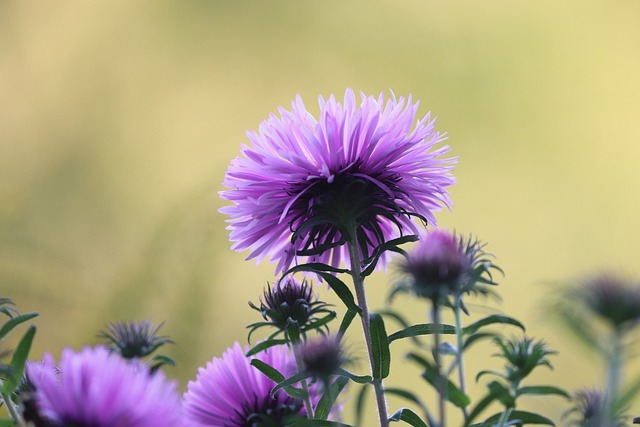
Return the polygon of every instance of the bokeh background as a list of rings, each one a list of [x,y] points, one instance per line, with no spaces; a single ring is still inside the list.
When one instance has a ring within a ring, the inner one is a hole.
[[[602,363],[572,339],[552,318],[547,296],[581,276],[604,268],[640,277],[639,190],[640,186],[640,2],[633,0],[611,2],[565,1],[272,1],[4,1],[0,3],[0,294],[14,299],[22,311],[40,311],[34,357],[96,342],[95,334],[110,320],[143,319],[166,323],[161,331],[178,342],[166,351],[179,363],[167,373],[185,386],[199,367],[236,341],[246,340],[244,325],[259,318],[246,304],[256,300],[266,282],[273,280],[273,265],[243,261],[247,254],[231,252],[218,194],[226,167],[247,140],[244,133],[300,93],[310,110],[317,113],[317,95],[342,94],[347,86],[371,95],[391,91],[421,99],[421,116],[432,110],[458,159],[452,210],[439,213],[439,225],[480,236],[506,273],[500,287],[502,302],[478,300],[476,314],[503,312],[526,321],[529,335],[543,337],[562,354],[555,357],[555,371],[537,375],[537,383],[552,382],[570,389],[601,382]],[[368,282],[372,308],[383,307],[391,276],[380,273]],[[389,384],[410,384],[420,371],[402,362],[402,346],[393,351],[398,371]],[[531,400],[530,406],[557,418],[567,406],[560,398]],[[399,297],[396,306],[417,322],[424,320],[425,305]],[[495,365],[490,346],[470,357],[469,372]],[[356,332],[348,339],[357,360],[355,372],[367,368]],[[322,285],[317,292],[330,301],[336,300]],[[416,379],[415,390],[426,393],[426,387]]]

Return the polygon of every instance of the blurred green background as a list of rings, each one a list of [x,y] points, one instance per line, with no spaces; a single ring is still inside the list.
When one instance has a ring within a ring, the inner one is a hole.
[[[563,1],[266,1],[1,1],[0,7],[0,295],[12,297],[22,311],[41,311],[34,356],[96,342],[95,334],[110,320],[147,319],[165,323],[162,331],[178,342],[168,350],[179,364],[167,372],[184,386],[200,366],[236,341],[245,341],[244,325],[258,319],[246,301],[256,301],[266,281],[273,280],[273,264],[255,265],[230,249],[218,195],[227,165],[247,140],[244,133],[300,93],[310,110],[317,113],[317,95],[342,94],[347,86],[372,95],[389,90],[421,99],[420,116],[432,110],[459,160],[452,210],[439,213],[439,225],[481,237],[506,273],[500,288],[503,302],[479,301],[478,313],[501,311],[526,321],[530,335],[542,336],[562,354],[555,358],[556,371],[538,376],[538,382],[553,382],[569,389],[599,383],[601,364],[550,320],[543,301],[553,289],[582,275],[605,268],[639,276],[640,98],[640,2],[633,0],[611,2]],[[382,307],[390,278],[380,273],[368,283],[371,307]],[[389,384],[407,383],[420,372],[402,362],[402,347],[397,347],[394,358],[400,373]],[[530,402],[531,407],[557,417],[567,405],[555,397]],[[424,320],[425,306],[400,297],[397,302],[416,322]],[[354,329],[350,348],[361,362],[352,369],[365,371],[365,357]],[[479,352],[469,362],[470,373],[493,364]],[[321,286],[317,291],[332,302],[336,299]],[[418,392],[427,389],[416,381]]]

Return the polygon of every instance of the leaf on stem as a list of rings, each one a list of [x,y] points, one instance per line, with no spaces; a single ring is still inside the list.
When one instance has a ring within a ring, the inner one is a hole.
[[[402,421],[414,427],[428,427],[426,423],[414,412],[408,408],[402,408],[394,413],[388,420],[393,422]]]
[[[0,340],[4,339],[15,327],[22,323],[37,317],[40,314],[36,312],[31,312],[33,313],[28,313],[16,316],[12,318],[3,325],[0,329]]]
[[[455,334],[455,327],[451,325],[443,324],[438,325],[434,323],[429,323],[427,324],[419,324],[410,326],[404,329],[391,334],[388,338],[389,343],[399,339],[419,336],[422,335],[429,335],[438,332],[442,334]]]
[[[334,404],[337,398],[349,381],[349,379],[344,377],[338,377],[330,386],[330,393],[325,392],[321,399],[319,401],[315,411],[315,418],[318,419],[325,420],[327,419]]]
[[[14,353],[13,353],[11,361],[9,365],[13,374],[3,380],[1,391],[3,395],[11,393],[17,388],[21,381],[24,373],[25,366],[36,331],[36,327],[31,325],[20,341]]]
[[[389,374],[390,368],[390,354],[388,337],[387,336],[383,319],[381,315],[376,313],[370,313],[370,326],[373,360],[373,378],[380,379],[386,378]]]
[[[475,333],[481,328],[488,325],[493,324],[507,324],[516,326],[520,328],[525,332],[525,327],[521,322],[514,318],[507,316],[494,314],[480,320],[462,329],[465,335],[470,335]]]

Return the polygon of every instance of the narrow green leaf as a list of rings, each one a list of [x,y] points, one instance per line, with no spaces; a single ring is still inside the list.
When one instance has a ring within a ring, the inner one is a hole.
[[[518,421],[518,424],[540,424],[554,426],[556,425],[550,419],[538,414],[533,413],[525,411],[517,410],[512,411],[507,420],[508,421]],[[477,424],[472,425],[472,427],[476,426],[485,425],[490,425],[494,424],[499,420],[502,415],[502,412],[498,412],[500,413],[495,414],[489,418],[483,423]]]
[[[287,427],[353,427],[350,425],[334,421],[323,420],[319,419],[303,419],[292,422],[294,423],[287,424]]]
[[[557,395],[562,396],[568,399],[572,398],[567,392],[560,388],[552,386],[527,386],[520,388],[517,392],[517,396],[526,395]]]
[[[348,383],[350,379],[343,377],[338,377],[330,386],[330,393],[325,392],[321,399],[319,401],[315,411],[315,418],[325,420],[327,419],[336,400],[344,388]]]
[[[287,272],[283,274],[283,278],[290,274],[293,274],[299,272],[311,272],[315,273],[320,272],[345,273],[349,273],[347,269],[342,269],[331,266],[326,264],[320,263],[306,263],[308,264],[303,264],[292,267]]]
[[[632,400],[637,394],[640,390],[640,378],[636,378],[621,394],[619,398],[615,401],[616,408],[621,409],[625,408],[630,406]]]
[[[408,408],[402,408],[394,413],[388,420],[393,422],[402,421],[414,427],[428,427],[426,423],[414,412]]]
[[[333,320],[337,317],[337,313],[334,310],[325,316],[319,319],[315,319],[310,323],[303,328],[302,327],[302,332],[305,333],[309,331],[317,329],[327,324]]]
[[[482,399],[477,403],[469,413],[467,423],[471,422],[495,400],[500,399],[500,392],[496,389],[490,387],[490,392]]]
[[[279,383],[285,380],[285,377],[276,369],[258,359],[252,359],[250,362],[251,365],[255,367],[268,377],[268,378],[277,383]]]
[[[246,357],[249,357],[261,352],[273,346],[287,344],[289,340],[283,339],[273,339],[267,340],[261,342],[257,344],[246,353]]]
[[[362,426],[362,419],[364,412],[366,397],[368,393],[369,387],[365,384],[360,390],[357,395],[356,399],[355,412],[355,426]]]
[[[13,374],[4,380],[1,390],[2,394],[8,394],[13,392],[19,385],[24,373],[25,366],[37,328],[32,324],[21,339],[16,349],[13,354],[9,365],[11,368]]]
[[[385,252],[389,250],[393,250],[397,248],[401,245],[410,242],[414,242],[418,240],[418,236],[414,235],[406,235],[401,237],[400,237],[383,243],[374,249],[372,256],[364,260],[363,261],[363,265],[367,265],[366,269],[360,274],[363,278],[368,276],[374,271],[379,259]]]
[[[465,335],[469,335],[473,334],[483,327],[492,324],[507,324],[516,326],[520,328],[525,332],[525,327],[521,322],[514,318],[508,316],[495,314],[489,316],[474,323],[462,329]]]
[[[492,333],[475,333],[468,337],[464,342],[463,347],[463,351],[465,351],[474,344],[484,339],[493,338],[499,335]]]
[[[385,388],[384,390],[386,395],[395,395],[403,398],[410,401],[419,407],[422,412],[423,412],[427,419],[427,423],[432,426],[436,426],[436,422],[432,418],[429,413],[426,406],[422,400],[412,392],[403,389],[397,388]]]
[[[336,277],[329,273],[319,272],[315,273],[322,277],[332,289],[345,305],[348,310],[356,311],[357,313],[361,313],[361,308],[356,304],[355,299],[352,293],[346,284]]]
[[[31,312],[33,313],[28,313],[16,316],[11,319],[4,324],[0,329],[0,340],[4,339],[8,334],[12,330],[18,325],[36,317],[40,314],[36,312]]]
[[[285,377],[276,369],[258,359],[252,359],[250,364],[256,368],[274,382],[279,383],[285,380]],[[301,399],[304,399],[305,395],[303,391],[294,387],[286,387],[285,390],[290,396]]]
[[[362,384],[371,384],[372,382],[372,377],[368,375],[360,376],[354,374],[342,368],[339,368],[335,373],[340,376],[345,377],[357,383]]]
[[[419,324],[408,327],[402,330],[396,332],[390,335],[388,339],[390,343],[394,341],[399,339],[413,337],[421,335],[427,335],[434,334],[439,326],[433,323],[429,323],[427,324]],[[440,334],[455,334],[455,327],[451,325],[443,324],[439,324]]]
[[[386,332],[384,322],[382,316],[376,313],[370,313],[370,327],[374,365],[372,374],[374,378],[381,379],[385,378],[389,375],[390,367],[390,354],[388,338]]]
[[[409,353],[406,357],[417,362],[423,366],[424,370],[422,374],[422,377],[433,386],[437,388],[441,381],[445,382],[447,388],[446,399],[459,408],[463,408],[470,404],[470,398],[464,393],[452,382],[445,377],[438,375],[437,368],[426,359],[414,353]]]
[[[345,313],[343,319],[339,328],[338,335],[340,338],[343,337],[346,332],[358,313],[357,311],[350,309],[348,309]]]
[[[156,354],[158,355],[154,355],[150,362],[151,362],[151,365],[150,370],[152,373],[156,372],[159,368],[165,365],[170,366],[174,366],[176,365],[175,361],[171,358],[167,356],[160,354]]]
[[[16,425],[13,420],[7,419],[0,419],[0,426],[3,427],[13,427]]]
[[[293,386],[298,383],[307,379],[308,378],[312,377],[312,374],[307,372],[299,372],[291,377],[284,380],[278,383],[270,392],[270,396],[273,397],[278,390],[289,387]]]

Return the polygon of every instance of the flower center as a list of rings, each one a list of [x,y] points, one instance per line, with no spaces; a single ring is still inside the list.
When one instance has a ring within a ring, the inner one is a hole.
[[[260,399],[255,395],[253,402],[244,404],[241,412],[236,410],[235,415],[230,424],[226,424],[227,427],[259,427],[284,426],[289,424],[294,420],[301,417],[303,414],[303,400],[287,396],[283,399],[281,395],[276,395],[276,398],[267,397]]]

